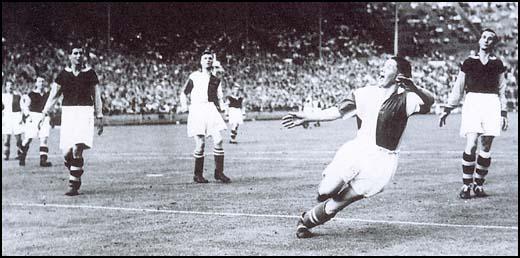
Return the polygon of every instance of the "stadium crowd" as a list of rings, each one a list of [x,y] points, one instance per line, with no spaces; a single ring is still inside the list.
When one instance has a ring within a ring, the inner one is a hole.
[[[246,99],[246,110],[254,111],[300,110],[306,99],[312,98],[322,108],[330,107],[343,99],[351,90],[374,82],[379,77],[379,68],[382,64],[382,47],[363,35],[368,32],[354,32],[351,26],[335,24],[323,38],[322,53],[316,53],[318,32],[300,32],[296,30],[264,31],[251,27],[255,35],[269,35],[262,41],[253,37],[238,40],[223,32],[216,35],[209,44],[203,44],[194,39],[191,49],[183,49],[166,54],[153,45],[152,40],[140,39],[143,51],[136,53],[129,44],[114,43],[109,51],[103,41],[88,40],[89,64],[95,68],[103,87],[103,112],[108,115],[119,114],[178,113],[184,111],[179,108],[179,95],[184,82],[191,71],[195,70],[198,64],[198,57],[203,48],[210,44],[216,51],[216,57],[224,68],[225,95],[235,83],[241,86]],[[3,58],[2,67],[2,81],[12,80],[20,93],[28,93],[37,75],[43,76],[49,82],[53,81],[58,71],[66,64],[65,50],[44,38],[35,40],[12,40],[2,37]],[[446,103],[447,97],[459,70],[460,63],[470,52],[466,50],[456,55],[449,55],[436,51],[420,57],[411,57],[414,81],[435,93],[437,103]],[[504,40],[515,41],[516,47],[501,48],[499,52],[508,67],[507,80],[507,93],[511,110],[517,110],[518,104],[518,33],[517,28],[505,34]],[[375,5],[368,5],[366,9],[370,12],[382,11]],[[490,15],[492,20],[502,15]],[[502,8],[512,8],[507,4]],[[448,8],[448,13],[454,13]],[[270,47],[264,42],[270,42]]]

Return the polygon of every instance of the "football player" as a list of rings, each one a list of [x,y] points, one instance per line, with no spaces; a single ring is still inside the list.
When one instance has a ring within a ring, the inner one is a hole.
[[[8,161],[10,154],[10,149],[11,135],[15,135],[18,156],[18,160],[22,150],[22,140],[21,136],[22,132],[22,121],[21,102],[21,98],[20,94],[16,93],[13,88],[13,83],[10,81],[6,81],[4,89],[2,93],[2,134],[5,135],[5,140],[3,146],[3,159]]]
[[[488,196],[484,190],[483,185],[491,163],[491,146],[495,136],[499,136],[501,129],[505,131],[508,127],[507,108],[507,100],[505,95],[506,85],[504,76],[506,69],[501,60],[494,55],[493,51],[498,41],[497,33],[490,29],[486,29],[482,32],[479,42],[479,54],[469,56],[463,63],[454,86],[449,96],[448,103],[440,117],[439,126],[445,125],[447,117],[454,108],[458,106],[466,91],[466,95],[462,111],[460,130],[460,135],[466,138],[466,145],[462,157],[462,177],[463,185],[458,196],[463,199],[471,198],[471,189],[477,198]],[[477,143],[480,142],[480,147],[477,154]]]
[[[356,138],[343,145],[337,152],[333,160],[322,173],[322,178],[318,191],[318,205],[301,215],[298,222],[296,234],[297,238],[307,238],[313,236],[309,229],[322,224],[333,218],[338,212],[354,202],[374,195],[382,191],[392,178],[397,168],[399,147],[400,141],[407,124],[408,117],[414,114],[429,112],[434,100],[433,94],[426,90],[416,86],[411,79],[411,64],[402,57],[394,57],[387,60],[382,70],[378,86],[369,86],[354,90],[349,98],[337,107],[316,111],[312,113],[299,112],[291,113],[283,118],[283,126],[290,128],[310,122],[321,121],[330,121],[356,114],[360,123]]]
[[[55,80],[48,99],[42,112],[44,117],[48,116],[49,111],[54,105],[59,97],[63,95],[61,118],[60,143],[60,148],[64,154],[64,163],[70,174],[69,179],[68,190],[64,195],[71,196],[79,195],[78,191],[81,185],[81,177],[84,172],[83,166],[84,162],[83,150],[90,149],[93,145],[94,117],[98,120],[98,135],[101,135],[103,128],[102,120],[103,116],[102,111],[101,89],[98,78],[94,70],[90,68],[84,68],[85,60],[83,47],[79,45],[71,45],[69,52],[70,65],[60,72]]]
[[[235,84],[232,89],[231,94],[226,98],[227,102],[228,109],[227,110],[227,114],[229,118],[228,122],[231,128],[230,138],[230,143],[237,144],[236,138],[238,133],[238,129],[239,125],[243,124],[243,117],[245,114],[244,101],[244,97],[239,95],[239,85]]]
[[[49,116],[44,116],[42,111],[48,98],[49,94],[45,87],[45,79],[41,77],[37,77],[34,89],[28,94],[23,96],[22,101],[22,107],[25,123],[24,138],[22,144],[22,152],[20,156],[20,165],[25,165],[25,161],[32,138],[40,138],[40,166],[45,167],[52,166],[52,163],[47,161],[48,157],[48,139],[51,126],[50,125],[50,120]]]
[[[193,180],[197,183],[208,183],[209,181],[203,177],[205,138],[211,136],[214,144],[213,152],[215,161],[215,169],[214,178],[224,183],[228,183],[232,181],[223,173],[224,167],[224,158],[223,139],[220,131],[228,129],[219,111],[224,106],[221,80],[212,73],[214,57],[212,51],[206,50],[201,56],[200,60],[201,70],[191,73],[183,88],[181,98],[188,100],[188,95],[190,100],[187,126],[187,131],[188,137],[194,137],[195,142],[194,159],[195,157],[194,175]]]

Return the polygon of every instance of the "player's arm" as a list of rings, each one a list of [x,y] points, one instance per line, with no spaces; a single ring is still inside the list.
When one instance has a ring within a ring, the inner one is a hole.
[[[193,88],[193,81],[190,79],[192,78],[188,78],[184,85],[180,95],[180,100],[181,110],[186,111],[188,110],[188,102],[189,98],[188,97],[190,94]]]
[[[407,113],[409,116],[416,113],[425,114],[429,112],[434,102],[434,94],[429,91],[423,88],[416,86],[414,82],[410,78],[400,75],[396,79],[401,82],[405,85],[407,90],[416,94],[419,98],[419,100],[411,102],[406,101],[411,105],[407,105]]]
[[[52,83],[51,86],[51,92],[50,90],[49,96],[43,109],[42,112],[45,115],[43,116],[47,116],[49,112],[54,106],[59,98],[61,94],[61,85],[60,85],[57,83]]]
[[[349,117],[355,114],[356,108],[356,104],[353,93],[351,96],[337,106],[322,110],[318,110],[313,112],[305,113],[307,112],[291,112],[287,115],[282,118],[282,124],[284,127],[291,128],[302,125],[306,123],[312,122],[333,121],[339,119],[343,117]]]
[[[101,93],[102,89],[98,82],[95,86],[95,99],[94,104],[95,112],[95,116],[97,120],[98,131],[98,135],[101,135],[103,132],[103,115],[102,110],[103,106],[102,102]]]
[[[217,91],[218,105],[218,109],[220,113],[225,107],[224,100],[222,86],[222,81],[220,81],[219,86],[217,87]]]
[[[441,127],[446,124],[446,119],[453,109],[458,106],[463,96],[464,92],[465,79],[466,75],[463,71],[460,71],[458,75],[453,88],[448,97],[448,102],[440,116],[439,126]]]
[[[31,101],[30,97],[26,94],[24,94],[21,98],[20,104],[21,110],[24,116],[27,117],[29,114],[29,108]]]
[[[501,107],[502,126],[502,130],[506,131],[508,128],[507,105],[507,99],[505,94],[507,86],[505,78],[505,73],[503,73],[499,75],[499,96]]]

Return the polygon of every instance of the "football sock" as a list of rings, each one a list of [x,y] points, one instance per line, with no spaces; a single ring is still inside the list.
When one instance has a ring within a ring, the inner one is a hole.
[[[235,130],[231,130],[231,139],[235,140],[237,135],[237,131]]]
[[[333,218],[336,214],[337,213],[327,214],[327,213],[325,209],[327,201],[325,202],[319,203],[319,204],[304,214],[303,219],[303,225],[307,227],[308,228],[312,228],[316,226],[321,225]]]
[[[465,185],[469,185],[474,182],[473,181],[473,174],[475,170],[475,159],[476,159],[474,155],[467,154],[465,151],[463,154],[462,163],[463,178],[462,176],[464,186]]]
[[[484,185],[486,175],[488,174],[488,170],[490,166],[491,162],[491,156],[489,152],[484,152],[480,151],[477,159],[477,163],[475,173],[475,183],[480,186]]]
[[[223,173],[224,167],[224,150],[221,148],[214,148],[214,152],[215,166],[215,173]]]
[[[195,161],[194,175],[201,175],[203,174],[204,160],[204,153],[203,151],[199,152],[195,151],[193,155],[194,155]]]

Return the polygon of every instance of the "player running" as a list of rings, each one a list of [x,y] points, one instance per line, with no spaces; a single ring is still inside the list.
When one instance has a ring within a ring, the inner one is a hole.
[[[228,183],[232,181],[223,173],[224,167],[224,158],[223,139],[220,131],[227,129],[226,125],[219,112],[220,108],[224,106],[221,80],[212,74],[214,56],[211,51],[205,50],[200,59],[201,70],[191,73],[183,88],[181,95],[181,99],[188,100],[189,94],[190,100],[187,128],[188,137],[194,137],[195,143],[194,157],[195,159],[194,176],[193,180],[197,183],[208,183],[209,181],[203,177],[204,158],[205,138],[211,136],[214,144],[213,150],[215,162],[215,169],[214,178],[224,183]]]
[[[476,197],[488,196],[484,190],[483,185],[491,163],[491,146],[495,136],[499,136],[501,128],[505,131],[508,127],[507,108],[507,100],[505,94],[506,86],[504,74],[506,70],[501,60],[492,54],[498,41],[497,34],[492,29],[485,29],[482,33],[479,42],[479,51],[477,55],[469,56],[463,63],[454,86],[449,96],[448,103],[440,117],[439,127],[446,125],[446,118],[454,108],[458,106],[466,91],[466,96],[462,110],[460,130],[460,135],[466,138],[466,145],[462,157],[462,177],[463,185],[459,194],[460,199],[470,199],[472,189]],[[480,138],[479,150],[477,155],[477,146]]]
[[[392,178],[396,170],[398,162],[399,144],[403,133],[406,127],[409,116],[419,113],[423,114],[429,112],[434,100],[432,93],[416,86],[411,79],[411,64],[402,57],[394,57],[386,61],[381,71],[381,77],[378,86],[369,86],[355,90],[351,93],[350,97],[339,106],[307,114],[303,112],[291,113],[283,118],[283,126],[290,128],[310,122],[321,121],[330,121],[357,114],[359,128],[356,138],[343,145],[337,152],[333,160],[322,173],[322,178],[318,191],[318,205],[301,215],[298,222],[296,234],[298,238],[307,238],[313,236],[309,229],[325,223],[334,217],[338,212],[354,202],[374,195],[382,191]]]
[[[48,167],[52,166],[52,163],[47,161],[49,149],[48,146],[48,139],[50,131],[50,120],[49,116],[44,116],[42,111],[49,96],[48,92],[45,88],[45,79],[41,77],[37,77],[34,89],[22,98],[22,107],[25,123],[24,138],[22,144],[22,152],[20,156],[20,165],[25,165],[25,161],[29,148],[31,142],[33,138],[40,138],[40,167]]]

